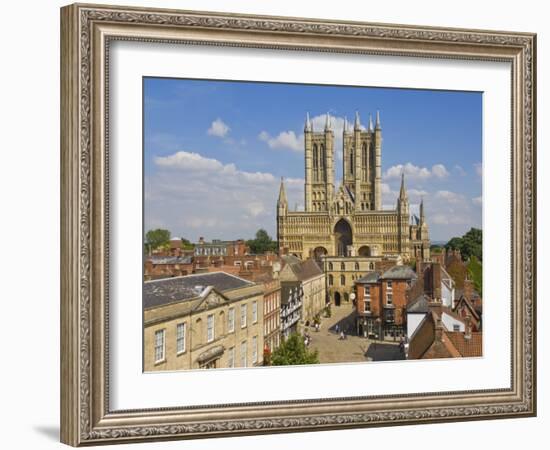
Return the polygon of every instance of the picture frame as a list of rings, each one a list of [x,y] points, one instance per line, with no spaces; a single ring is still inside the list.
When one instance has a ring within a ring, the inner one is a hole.
[[[535,416],[536,409],[536,35],[528,33],[425,27],[189,11],[76,4],[61,8],[61,442],[75,446],[173,439],[185,439],[269,433],[314,431],[319,430]],[[109,186],[111,182],[109,143],[110,46],[115,41],[150,42],[167,45],[202,45],[288,51],[387,56],[469,61],[495,61],[509,63],[511,68],[511,185],[511,287],[511,324],[510,387],[504,388],[463,391],[409,393],[404,394],[208,405],[114,410],[110,403],[112,395],[110,384],[109,285],[113,281],[108,262],[111,255]]]

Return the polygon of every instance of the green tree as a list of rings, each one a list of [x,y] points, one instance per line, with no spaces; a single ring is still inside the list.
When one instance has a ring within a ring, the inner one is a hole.
[[[276,251],[277,247],[277,242],[272,239],[269,235],[264,229],[261,229],[256,232],[255,239],[249,240],[248,239],[247,244],[253,254],[262,254],[268,252],[272,252]]]
[[[195,245],[188,240],[189,239],[181,238],[182,244],[182,248],[185,250],[191,250],[195,248]]]
[[[315,364],[319,363],[318,351],[316,350],[312,352],[308,350],[304,342],[303,337],[298,334],[291,334],[287,339],[283,341],[279,347],[272,353],[271,360],[271,364],[275,366],[292,365]]]
[[[461,237],[453,237],[445,246],[446,249],[460,250],[463,260],[468,261],[473,255],[480,261],[482,261],[482,229],[472,228]]]
[[[478,260],[476,256],[472,256],[469,261],[467,265],[468,272],[470,277],[473,281],[474,287],[478,293],[482,296],[482,263]]]
[[[169,244],[170,238],[171,236],[170,231],[163,229],[156,229],[154,230],[149,230],[146,234],[146,243],[149,251],[157,250],[158,248]]]

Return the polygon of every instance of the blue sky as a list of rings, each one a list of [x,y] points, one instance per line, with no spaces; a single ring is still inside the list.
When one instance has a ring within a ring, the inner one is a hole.
[[[362,125],[367,126],[369,115],[380,111],[383,137],[382,160],[384,208],[394,208],[401,174],[404,170],[412,211],[416,211],[421,197],[424,201],[432,240],[445,240],[463,233],[473,226],[481,226],[482,93],[355,87],[176,79],[144,78],[144,119],[145,231],[154,227],[168,228],[173,235],[197,240],[199,236],[227,239],[250,238],[260,226],[275,236],[275,205],[280,177],[286,177],[290,208],[303,208],[303,128],[306,111],[311,115],[315,127],[320,130],[327,112],[333,116],[336,146],[335,162],[337,185],[341,178],[341,132],[344,116],[352,121],[356,110],[360,115]]]

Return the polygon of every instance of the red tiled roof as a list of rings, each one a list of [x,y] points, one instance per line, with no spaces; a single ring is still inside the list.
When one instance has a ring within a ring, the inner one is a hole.
[[[468,340],[465,336],[465,333],[459,332],[446,332],[446,334],[454,346],[463,357],[478,357],[482,356],[482,332],[471,332],[471,336]]]

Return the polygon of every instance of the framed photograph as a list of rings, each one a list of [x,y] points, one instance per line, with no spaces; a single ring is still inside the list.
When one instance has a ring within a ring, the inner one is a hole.
[[[458,29],[77,4],[61,8],[61,240],[61,441],[74,446],[114,443],[534,416],[536,412],[535,284],[536,200],[536,35],[529,33]]]

